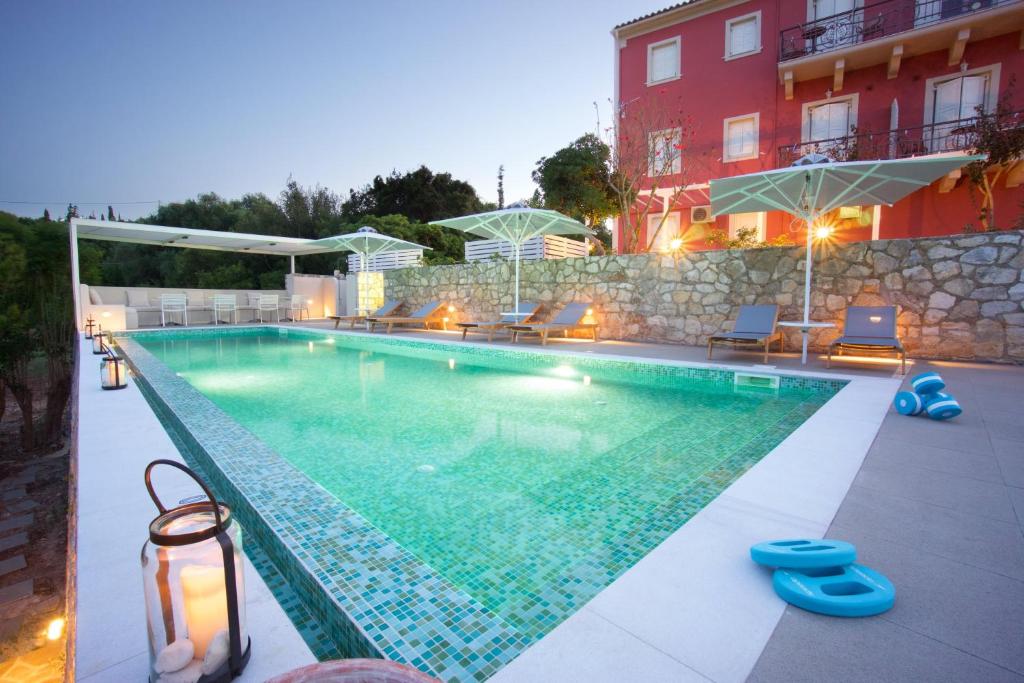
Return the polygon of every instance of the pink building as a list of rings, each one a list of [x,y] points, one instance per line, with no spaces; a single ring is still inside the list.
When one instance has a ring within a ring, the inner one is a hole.
[[[809,151],[820,152],[838,160],[891,158],[965,150],[972,143],[966,130],[979,108],[993,113],[1002,97],[1014,112],[1024,109],[1024,82],[1012,86],[1016,74],[1024,74],[1024,0],[691,0],[615,27],[615,97],[625,121],[638,111],[665,103],[684,112],[693,138],[684,142],[683,162],[696,159],[696,169],[676,176],[671,165],[659,169],[661,178],[645,180],[664,199],[640,227],[641,241],[655,249],[666,248],[675,236],[699,247],[714,228],[734,237],[740,228],[752,228],[763,241],[789,234],[799,243],[791,217],[777,212],[711,217],[707,210],[707,180],[785,166]],[[964,177],[947,177],[892,207],[849,207],[833,218],[838,240],[878,239],[960,233],[969,225],[978,226],[979,209]],[[1008,228],[1022,211],[1024,162],[1007,167],[995,190],[996,226]],[[676,133],[669,129],[654,143],[671,155]],[[620,225],[615,234],[618,251],[627,243]],[[668,214],[657,236],[648,227],[662,224],[662,213]],[[673,190],[684,184],[692,188],[680,195]]]

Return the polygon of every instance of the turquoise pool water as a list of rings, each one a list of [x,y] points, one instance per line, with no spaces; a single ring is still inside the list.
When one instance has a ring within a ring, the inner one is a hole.
[[[784,388],[775,394],[736,389],[717,372],[694,378],[651,366],[605,364],[554,356],[476,353],[395,346],[355,337],[318,335],[306,340],[271,332],[224,336],[139,335],[138,342],[221,409],[334,496],[497,615],[529,641],[544,635],[679,527],[796,428],[834,393],[835,388]]]

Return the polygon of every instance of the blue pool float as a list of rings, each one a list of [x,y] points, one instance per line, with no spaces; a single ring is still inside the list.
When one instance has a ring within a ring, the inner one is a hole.
[[[939,392],[946,387],[945,383],[939,374],[935,372],[927,372],[914,377],[911,381],[911,385],[914,391],[920,395],[925,396]]]
[[[895,602],[895,588],[885,576],[867,567],[855,563],[845,566],[811,569],[777,569],[773,576],[773,586],[779,596],[791,604],[809,611],[832,616],[849,617],[862,617],[880,614],[890,609]]]
[[[929,398],[925,405],[925,409],[929,417],[936,420],[947,420],[962,414],[962,408],[953,396],[942,392],[938,392]]]
[[[856,560],[856,549],[852,544],[842,541],[827,539],[786,539],[760,543],[751,547],[750,552],[753,561],[764,566],[781,568],[808,569],[849,564]]]
[[[898,413],[902,415],[913,416],[921,414],[925,408],[925,402],[923,398],[915,392],[907,391],[902,391],[897,393],[894,399],[894,406]]]

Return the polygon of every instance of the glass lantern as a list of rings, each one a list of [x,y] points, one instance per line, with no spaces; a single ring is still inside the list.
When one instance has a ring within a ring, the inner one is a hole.
[[[109,336],[109,333],[103,333],[101,326],[97,326],[97,332],[92,336],[93,346],[92,351],[94,355],[107,354],[107,345],[105,337]]]
[[[149,540],[143,547],[141,558],[148,625],[151,683],[171,680],[181,683],[226,683],[241,673],[250,657],[250,642],[245,625],[242,532],[227,506],[217,502],[209,488],[186,466],[170,460],[156,460],[148,465],[145,472],[146,487],[160,514],[150,523]],[[167,510],[154,492],[150,472],[158,465],[167,465],[183,471],[198,483],[207,499]]]
[[[100,376],[102,389],[107,390],[113,390],[127,387],[127,378],[126,365],[124,359],[118,356],[108,349],[108,354],[101,359],[100,364]]]
[[[93,331],[95,327],[95,322],[91,316],[87,320],[84,326],[85,339],[89,340],[93,338]]]

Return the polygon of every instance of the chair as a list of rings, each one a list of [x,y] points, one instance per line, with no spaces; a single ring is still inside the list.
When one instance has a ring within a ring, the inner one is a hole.
[[[335,329],[338,329],[340,323],[346,321],[350,323],[350,329],[353,329],[357,323],[364,322],[370,317],[379,318],[390,316],[399,308],[400,302],[393,300],[388,300],[382,306],[372,313],[368,315],[358,315],[328,316],[328,319],[333,320]]]
[[[386,325],[386,332],[390,334],[394,325],[414,324],[417,325],[422,324],[424,328],[429,330],[429,324],[437,320],[444,309],[440,301],[432,301],[422,307],[408,316],[385,316],[381,317],[369,316],[365,319],[370,323],[370,332],[374,331],[377,324]]]
[[[829,345],[827,361],[827,367],[830,367],[834,349],[840,356],[845,350],[866,351],[895,351],[901,359],[901,374],[905,373],[906,353],[896,333],[897,310],[895,306],[852,306],[847,308],[843,334]]]
[[[488,337],[488,342],[492,341],[494,332],[504,329],[513,324],[528,322],[537,312],[540,307],[538,303],[520,302],[518,311],[520,315],[506,314],[501,316],[499,320],[482,322],[460,322],[456,325],[462,329],[462,337],[465,341],[468,331],[487,331]]]
[[[512,331],[512,340],[515,344],[520,333],[534,333],[540,336],[542,345],[546,345],[547,339],[550,334],[560,332],[566,337],[570,331],[585,329],[592,331],[593,342],[598,340],[598,325],[594,323],[582,323],[583,319],[592,312],[590,304],[582,303],[568,303],[549,323],[535,323],[527,324],[519,323],[510,325],[506,328]]]
[[[184,293],[164,293],[160,297],[161,326],[167,326],[169,317],[177,315],[181,315],[182,323],[171,322],[171,324],[180,324],[186,326],[188,325],[187,298]]]
[[[767,363],[770,342],[777,337],[782,351],[783,336],[776,328],[779,312],[779,305],[770,305],[741,305],[731,332],[725,332],[708,337],[707,359],[711,361],[714,344],[729,344],[734,348],[742,346],[764,347],[764,362]]]
[[[230,323],[238,323],[237,302],[235,295],[214,295],[212,299],[213,324],[219,324],[221,314],[228,314]]]
[[[279,295],[275,295],[262,294],[258,295],[257,306],[257,312],[260,323],[266,322],[264,319],[265,313],[268,317],[272,311],[278,323],[280,321]]]
[[[288,319],[292,321],[296,320],[295,315],[297,311],[298,315],[298,320],[301,321],[303,312],[305,312],[307,320],[309,317],[309,312],[306,300],[302,295],[291,295],[290,302],[288,310],[289,314]]]

